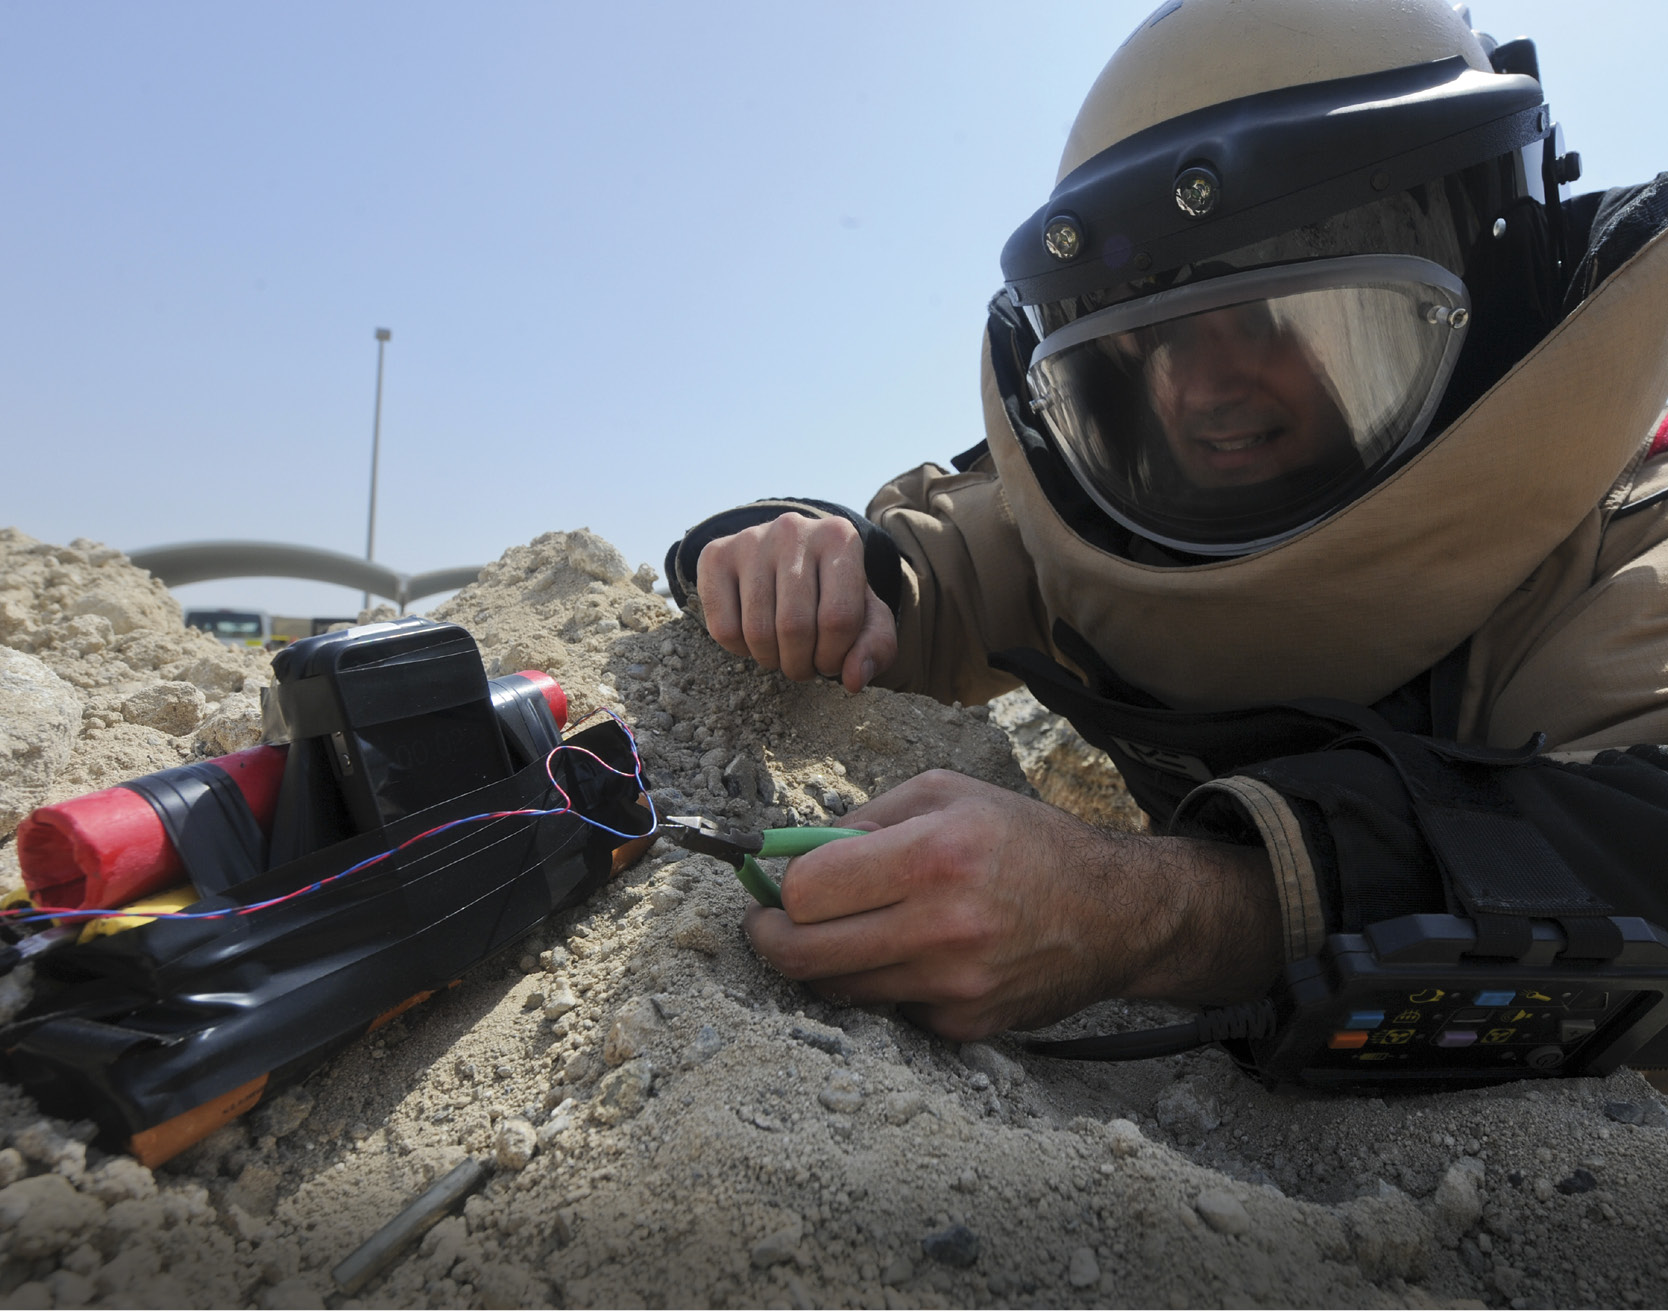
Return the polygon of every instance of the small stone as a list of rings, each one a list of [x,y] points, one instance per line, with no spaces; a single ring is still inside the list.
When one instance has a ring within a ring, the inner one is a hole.
[[[846,1055],[849,1051],[849,1045],[844,1031],[837,1028],[821,1026],[814,1023],[799,1023],[792,1026],[789,1032],[791,1038],[831,1055]]]
[[[579,1000],[566,979],[559,978],[555,985],[545,993],[543,1005],[544,1016],[548,1019],[554,1021],[578,1008]]]
[[[671,935],[674,944],[710,956],[719,954],[728,939],[711,918],[699,915],[697,909],[689,909],[681,913]]]
[[[505,1118],[499,1125],[494,1145],[495,1157],[498,1166],[513,1171],[518,1171],[527,1165],[537,1151],[539,1144],[538,1134],[529,1122],[521,1118]]]
[[[1005,1092],[1025,1080],[1025,1069],[1021,1064],[1001,1052],[989,1044],[974,1042],[961,1045],[958,1054],[962,1062],[972,1070],[985,1073],[1000,1091]]]
[[[647,1058],[635,1058],[624,1063],[607,1074],[599,1084],[591,1109],[591,1118],[605,1125],[615,1125],[636,1115],[646,1103],[652,1088],[654,1074],[652,1065]]]
[[[0,1233],[5,1235],[8,1255],[25,1260],[47,1258],[79,1243],[84,1236],[94,1230],[106,1216],[106,1207],[96,1199],[78,1192],[63,1176],[49,1173],[23,1179],[0,1190]]]
[[[1603,1106],[1604,1113],[1611,1120],[1625,1124],[1637,1126],[1642,1125],[1644,1120],[1644,1108],[1639,1104],[1627,1101],[1607,1101]]]
[[[698,1030],[695,1036],[683,1053],[682,1064],[686,1069],[701,1065],[708,1061],[722,1049],[724,1043],[713,1026],[704,1023]]]
[[[829,1073],[828,1081],[818,1095],[818,1101],[829,1111],[837,1113],[853,1113],[862,1107],[864,1097],[858,1076],[848,1068],[838,1067]]]
[[[1505,1262],[1496,1262],[1491,1275],[1492,1283],[1501,1296],[1509,1300],[1517,1298],[1522,1293],[1523,1283],[1522,1275]]]
[[[803,1223],[796,1219],[785,1226],[769,1234],[755,1244],[750,1252],[750,1261],[754,1267],[767,1268],[792,1259],[801,1241],[803,1233]]]
[[[1467,1232],[1479,1222],[1483,1213],[1483,1203],[1477,1188],[1474,1174],[1463,1166],[1456,1165],[1449,1168],[1436,1189],[1433,1199],[1433,1214],[1442,1242],[1451,1247]]]
[[[158,1190],[152,1171],[131,1158],[124,1156],[111,1157],[89,1175],[84,1189],[108,1205],[126,1199],[141,1199],[154,1196]]]
[[[1201,1099],[1190,1085],[1184,1082],[1172,1086],[1155,1102],[1154,1115],[1160,1127],[1182,1141],[1197,1142],[1220,1125],[1222,1120],[1216,1101],[1208,1097]]]
[[[203,722],[206,712],[206,699],[202,691],[194,685],[181,681],[163,681],[137,691],[122,704],[122,716],[128,722],[156,729],[164,733],[178,736],[190,734]]]
[[[980,1236],[965,1225],[957,1224],[924,1235],[920,1241],[921,1250],[930,1258],[951,1267],[967,1268],[977,1261],[981,1249]]]
[[[531,954],[525,954],[519,959],[518,968],[523,974],[530,974],[538,970],[538,962],[536,956]]]
[[[546,995],[541,991],[535,990],[530,992],[523,1000],[522,1007],[524,1011],[531,1011],[543,1008],[546,1001]]]
[[[315,1105],[314,1097],[300,1086],[283,1091],[258,1106],[252,1118],[257,1135],[269,1135],[281,1139],[295,1132],[310,1116]]]
[[[925,1106],[925,1098],[918,1090],[888,1092],[883,1103],[883,1116],[890,1125],[899,1126],[906,1124],[921,1112]]]
[[[1139,1154],[1147,1141],[1135,1123],[1125,1118],[1114,1118],[1108,1123],[1107,1128],[1111,1151],[1115,1158],[1130,1158]]]
[[[1097,1285],[1100,1279],[1100,1269],[1094,1250],[1086,1246],[1075,1248],[1070,1257],[1068,1279],[1071,1286],[1081,1289]]]
[[[1239,1200],[1225,1191],[1208,1190],[1201,1193],[1195,1203],[1195,1210],[1211,1229],[1219,1233],[1231,1235],[1245,1234],[1252,1229],[1252,1220]]]
[[[685,896],[681,890],[671,886],[661,886],[652,890],[648,896],[648,902],[655,912],[662,914],[675,910],[683,901]]]
[[[22,1154],[15,1147],[8,1147],[0,1151],[0,1190],[24,1178],[28,1171],[27,1163]]]
[[[1535,1180],[1533,1187],[1533,1193],[1538,1201],[1544,1203],[1550,1201],[1556,1191],[1552,1182],[1548,1178],[1542,1177]]]
[[[561,947],[555,947],[542,951],[538,956],[538,963],[541,970],[548,973],[556,972],[566,965],[569,959],[569,955],[566,949]]]
[[[1576,1169],[1570,1176],[1557,1183],[1556,1189],[1560,1193],[1567,1195],[1586,1193],[1595,1189],[1598,1183],[1593,1173],[1582,1166]]]
[[[914,1267],[907,1258],[900,1255],[891,1258],[880,1274],[880,1280],[885,1286],[899,1287],[914,1278]]]
[[[617,1014],[604,1044],[603,1059],[608,1066],[615,1067],[642,1054],[648,1047],[655,1034],[663,1028],[658,1012],[649,998],[643,997],[631,1001]]]

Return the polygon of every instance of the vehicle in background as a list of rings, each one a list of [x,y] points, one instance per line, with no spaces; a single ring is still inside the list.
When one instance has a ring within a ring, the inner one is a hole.
[[[194,609],[186,611],[184,619],[186,626],[204,630],[226,645],[234,647],[265,647],[272,634],[271,618],[264,611],[219,609]]]
[[[272,616],[263,611],[219,608],[187,610],[184,624],[207,631],[223,643],[233,647],[263,647],[268,650],[277,650],[298,639],[324,633],[334,628],[350,626],[358,622],[355,617],[310,617]]]

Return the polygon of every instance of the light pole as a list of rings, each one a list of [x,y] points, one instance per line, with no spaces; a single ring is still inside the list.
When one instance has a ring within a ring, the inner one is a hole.
[[[391,338],[391,330],[379,327],[374,330],[378,345],[375,402],[373,425],[373,440],[366,551],[366,558],[368,562],[373,560],[380,434],[380,416],[385,345]],[[368,591],[363,594],[362,609],[368,610],[370,605],[370,595]]]

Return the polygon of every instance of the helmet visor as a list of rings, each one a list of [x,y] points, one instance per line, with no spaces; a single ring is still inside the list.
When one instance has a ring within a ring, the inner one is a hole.
[[[1242,554],[1290,537],[1361,495],[1422,437],[1459,353],[1470,311],[1464,285],[1443,267],[1415,257],[1360,255],[1210,279],[1114,306],[1074,320],[1039,342],[1027,375],[1033,410],[1078,481],[1111,516],[1139,534],[1173,548],[1206,555]]]

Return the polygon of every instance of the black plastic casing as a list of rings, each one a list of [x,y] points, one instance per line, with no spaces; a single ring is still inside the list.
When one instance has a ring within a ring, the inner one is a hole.
[[[274,683],[263,700],[264,738],[292,744],[272,840],[275,865],[353,835],[368,832],[506,777],[512,770],[474,637],[459,626],[413,617],[322,634],[295,642],[274,655]]]
[[[1641,918],[1611,917],[1622,938],[1623,950],[1611,961],[1565,959],[1565,935],[1553,921],[1534,921],[1533,946],[1521,961],[1470,957],[1477,938],[1471,922],[1459,916],[1421,914],[1375,923],[1359,934],[1329,935],[1321,954],[1289,965],[1276,998],[1280,1024],[1273,1037],[1226,1045],[1239,1062],[1267,1082],[1336,1088],[1486,1085],[1520,1078],[1605,1075],[1632,1058],[1668,1025],[1668,933]]]

